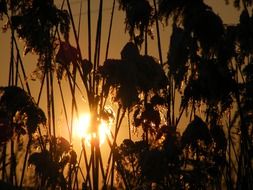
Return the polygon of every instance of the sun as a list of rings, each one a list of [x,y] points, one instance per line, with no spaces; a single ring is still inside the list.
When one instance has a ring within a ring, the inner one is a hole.
[[[78,118],[75,119],[73,129],[73,136],[76,138],[84,139],[87,144],[90,145],[91,139],[97,136],[96,135],[94,132],[91,132],[91,115],[87,113],[86,113],[79,116],[79,120]],[[110,136],[110,130],[111,126],[110,122],[103,120],[99,121],[98,132],[100,145],[104,143],[105,142],[107,137]]]

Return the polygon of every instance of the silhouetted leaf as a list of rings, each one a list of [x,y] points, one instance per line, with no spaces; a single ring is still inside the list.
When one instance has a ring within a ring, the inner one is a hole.
[[[230,108],[231,102],[231,95],[234,91],[236,85],[234,80],[227,66],[222,64],[218,62],[214,59],[215,60],[200,60],[197,69],[197,76],[190,79],[184,91],[184,96],[182,100],[182,106],[186,106],[189,102],[189,100],[202,101],[210,105],[218,105],[220,102],[223,106],[223,110]]]
[[[17,32],[19,36],[24,39],[28,48],[34,51],[39,54],[43,54],[52,51],[53,33],[52,29],[59,26],[62,33],[66,36],[69,31],[69,20],[67,12],[57,9],[51,0],[39,1],[41,0],[34,0],[25,6],[16,6],[19,10],[17,15],[13,15],[11,19],[12,21],[13,27]]]
[[[238,25],[238,40],[240,44],[240,48],[242,53],[246,55],[253,52],[253,44],[252,46],[253,40],[253,16],[250,17],[250,16],[247,10],[243,10],[240,16],[240,22]]]
[[[52,161],[50,154],[48,151],[43,151],[45,152],[37,152],[30,155],[28,160],[28,164],[36,165],[35,166],[35,170],[38,174],[42,174],[48,176],[52,175],[56,175],[57,168],[56,164]],[[50,170],[47,169],[50,168]]]
[[[6,0],[0,0],[0,21],[4,13],[5,15],[7,12],[7,5]]]
[[[126,28],[129,32],[130,37],[136,41],[136,44],[140,45],[143,41],[144,30],[150,25],[152,17],[152,8],[148,1],[146,0],[119,0],[120,8],[126,11],[126,19],[125,17]],[[139,30],[139,35],[135,35],[135,29]]]
[[[23,90],[21,88],[13,86],[8,86],[10,87],[0,87],[0,92],[2,93],[0,97],[0,112],[6,115],[6,119],[8,120],[8,128],[9,129],[5,128],[8,132],[10,127],[13,132],[11,133],[7,133],[9,134],[13,134],[14,132],[19,135],[23,135],[27,133],[27,132],[30,134],[34,133],[37,128],[39,124],[45,124],[46,120],[45,114],[44,113],[35,103],[31,96]],[[5,124],[7,124],[6,121]]]
[[[216,151],[223,150],[221,151],[226,151],[227,145],[227,140],[224,132],[222,128],[223,127],[218,125],[214,125],[210,127],[210,133],[215,143],[215,147]]]
[[[93,67],[92,63],[86,59],[84,59],[81,61],[81,65],[82,71],[84,76],[86,76],[92,71],[92,67]]]
[[[186,4],[187,1],[183,0],[158,0],[159,11],[159,15],[161,16],[165,16],[167,20],[168,20],[168,19],[172,14],[173,12],[176,15],[178,15]]]
[[[180,89],[181,83],[184,80],[188,70],[188,65],[187,63],[189,55],[189,48],[188,43],[189,43],[187,38],[189,38],[184,30],[175,26],[173,28],[173,32],[171,36],[169,52],[168,53],[168,62],[170,71],[173,76],[176,83],[176,87]]]
[[[0,137],[0,144],[7,141],[13,136],[13,132],[14,132],[11,126],[10,125],[10,121],[9,121],[7,113],[0,109],[0,132],[1,130]]]
[[[148,151],[147,151],[142,158],[141,166],[142,176],[147,178],[148,180],[158,182],[163,179],[164,176],[166,171],[166,163],[165,161],[163,152],[156,149]]]
[[[60,46],[55,58],[55,61],[59,64],[57,68],[57,75],[58,79],[62,80],[62,74],[63,76],[64,72],[70,72],[70,67],[72,62],[73,70],[77,65],[77,60],[78,54],[77,49],[72,46],[67,42],[60,42]]]
[[[105,107],[104,110],[103,109],[100,113],[101,120],[102,119],[106,121],[113,120],[115,119],[115,114],[113,110],[114,109],[112,109],[109,107]]]
[[[132,42],[128,42],[123,48],[121,51],[121,57],[123,60],[127,60],[131,62],[137,59],[138,59],[138,58],[140,55],[138,47],[133,43]]]
[[[2,180],[0,180],[0,189],[5,190],[17,190],[19,189],[13,186],[13,185]]]
[[[55,144],[56,148],[56,151],[59,156],[60,156],[64,153],[67,153],[70,149],[71,146],[69,142],[63,137],[52,137],[52,143]]]
[[[210,7],[206,5],[201,1],[194,1],[197,3],[194,3],[186,8],[184,12],[184,22],[183,24],[185,28],[189,33],[193,32],[193,35],[199,40],[202,50],[207,53],[218,46],[221,40],[222,36],[224,32],[224,28],[223,23],[220,17],[214,13]]]
[[[194,147],[196,147],[198,143],[198,140],[202,140],[203,141],[207,144],[208,144],[211,142],[211,138],[209,130],[205,122],[201,121],[203,120],[197,116],[195,116],[194,120],[190,123],[188,125],[182,135],[182,139],[181,140],[183,147],[187,145],[191,145]]]
[[[165,98],[158,95],[154,95],[151,99],[150,102],[153,106],[160,105],[165,105],[166,101],[166,99]]]

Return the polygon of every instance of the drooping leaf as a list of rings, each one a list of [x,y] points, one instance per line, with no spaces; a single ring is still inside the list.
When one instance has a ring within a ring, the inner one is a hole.
[[[184,23],[183,23],[185,30],[189,32],[189,33],[193,32],[193,35],[199,40],[201,47],[205,53],[207,53],[218,46],[221,40],[224,33],[224,28],[223,23],[220,17],[213,12],[212,9],[201,1],[198,1],[201,3],[195,3],[187,7],[184,12]]]
[[[182,139],[181,140],[183,147],[187,145],[191,145],[194,147],[196,147],[198,143],[198,140],[201,140],[208,144],[211,142],[211,136],[208,128],[206,124],[202,119],[197,116],[195,116],[194,120],[188,124],[188,125],[182,135]]]
[[[197,69],[197,76],[190,79],[184,91],[184,96],[182,100],[182,106],[186,106],[189,102],[189,100],[202,101],[210,105],[218,105],[220,102],[223,106],[223,110],[229,108],[231,104],[231,95],[234,91],[236,85],[234,80],[227,66],[219,62],[215,59],[211,59],[209,60],[200,60]]]
[[[77,49],[72,46],[67,42],[60,42],[59,49],[55,57],[55,61],[60,65],[57,65],[57,78],[61,80],[64,73],[65,72],[67,72],[67,74],[71,73],[70,70],[71,63],[72,63],[73,69],[74,71],[74,69],[77,65],[78,52]],[[85,65],[82,66],[85,67]]]
[[[10,127],[10,122],[8,118],[8,114],[4,111],[0,109],[0,132],[1,130],[0,137],[0,144],[7,141],[13,136],[13,132],[14,132],[11,126]]]
[[[164,17],[168,20],[169,17],[173,15],[173,13],[176,15],[178,15],[183,8],[185,4],[186,6],[186,1],[182,0],[158,0],[159,14],[161,16],[166,16]]]
[[[35,171],[39,174],[43,174],[48,176],[49,174],[52,175],[56,175],[57,168],[56,164],[52,161],[50,154],[48,151],[43,151],[45,152],[37,152],[30,155],[28,160],[28,164],[36,165],[35,166]],[[50,170],[47,169],[50,168]]]
[[[52,143],[56,146],[56,150],[59,157],[60,156],[64,153],[67,153],[70,149],[70,143],[63,137],[52,137]]]
[[[223,150],[221,151],[226,151],[227,145],[227,140],[224,132],[222,128],[223,127],[218,125],[214,125],[210,127],[210,133],[215,143],[215,147],[216,151]]]
[[[123,60],[127,60],[131,62],[138,58],[140,55],[138,47],[133,43],[132,42],[128,42],[123,48],[121,51],[121,57]]]
[[[243,10],[240,16],[240,22],[238,25],[238,32],[237,34],[238,40],[240,44],[240,48],[243,54],[244,53],[246,55],[253,52],[253,44],[252,46],[253,40],[253,36],[252,38],[253,32],[253,16],[250,17],[250,16],[247,10]]]
[[[160,89],[165,88],[168,83],[168,80],[166,76],[164,71],[161,66],[154,58],[150,56],[144,55],[145,56],[140,56],[136,63],[137,71],[137,81],[138,89],[139,87],[142,91],[147,92],[150,90],[156,90]]]
[[[45,114],[44,113],[36,104],[31,96],[26,92],[20,88],[18,87],[13,86],[9,86],[7,87],[0,87],[0,92],[1,90],[2,94],[0,98],[0,111],[5,114],[7,115],[6,119],[8,119],[8,124],[12,129],[14,133],[14,131],[19,135],[24,134],[27,132],[26,131],[30,134],[34,133],[37,128],[39,124],[45,124],[46,120]]]
[[[153,96],[150,101],[151,105],[155,106],[158,105],[165,105],[166,103],[166,98],[165,98],[161,96],[156,94],[156,95]]]
[[[1,19],[1,18],[3,15],[4,14],[8,13],[7,12],[7,4],[6,0],[0,0],[0,21]]]
[[[11,21],[13,27],[17,32],[20,37],[25,40],[26,45],[29,49],[33,50],[40,55],[48,53],[52,51],[53,37],[53,29],[59,26],[62,33],[66,36],[69,31],[69,20],[67,12],[57,9],[52,0],[39,1],[41,0],[35,0],[30,3],[26,3],[26,6],[17,6],[18,11],[17,12],[18,14],[12,16]]]
[[[176,88],[180,88],[181,83],[185,78],[186,73],[187,75],[188,67],[187,62],[190,55],[189,54],[189,49],[188,42],[187,38],[189,38],[184,30],[175,26],[173,28],[173,32],[171,37],[170,46],[168,54],[168,63],[170,71],[173,76],[176,83]]]
[[[92,67],[93,67],[92,63],[86,59],[83,59],[81,62],[81,66],[83,74],[85,77],[92,71]]]
[[[16,190],[19,188],[17,188],[11,184],[2,180],[0,180],[0,189],[7,190]]]
[[[165,154],[161,151],[156,149],[152,149],[154,150],[147,151],[142,158],[141,166],[142,176],[147,178],[148,180],[153,181],[157,181],[157,182],[163,179],[164,176],[166,171],[166,163],[164,155]]]
[[[119,0],[120,8],[126,11],[126,19],[125,17],[126,28],[129,32],[130,37],[135,40],[136,44],[141,45],[143,41],[143,37],[145,28],[148,28],[152,20],[152,8],[148,1],[146,0]],[[139,35],[135,35],[135,28],[139,31]]]

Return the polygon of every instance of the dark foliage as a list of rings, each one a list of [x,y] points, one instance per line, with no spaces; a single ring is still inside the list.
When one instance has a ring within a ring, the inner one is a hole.
[[[183,148],[184,147],[187,146],[192,146],[193,148],[197,148],[199,139],[201,141],[203,141],[207,145],[211,143],[211,136],[209,130],[207,126],[202,120],[202,119],[197,116],[195,116],[194,120],[190,123],[189,123],[182,136],[182,140],[181,138]]]
[[[1,180],[0,181],[0,189],[7,190],[16,190],[19,189],[15,187],[9,183],[5,182]]]
[[[26,93],[25,91],[18,87],[11,86],[9,87],[0,87],[1,94],[0,101],[1,123],[1,127],[3,130],[3,138],[1,138],[1,142],[4,142],[8,140],[12,137],[14,133],[18,135],[23,135],[27,133],[30,134],[34,133],[37,128],[39,124],[45,124],[46,118],[44,112],[36,105],[31,96]]]
[[[128,30],[130,37],[135,40],[136,45],[141,45],[144,40],[144,32],[148,30],[150,25],[152,24],[153,12],[151,5],[150,5],[148,0],[119,0],[120,8],[126,12],[126,16],[125,20],[126,26],[126,30]],[[135,35],[135,30],[139,30],[139,34]]]
[[[145,56],[139,55],[138,48],[134,44],[129,42],[123,49],[121,53],[122,59],[120,60],[111,60],[109,59],[105,61],[104,65],[100,67],[99,72],[102,77],[106,79],[106,82],[104,86],[104,92],[106,96],[109,92],[110,88],[114,89],[116,93],[114,96],[114,100],[119,103],[125,108],[131,108],[139,100],[138,95],[141,92],[147,92],[151,90],[157,90],[166,87],[167,83],[167,78],[163,70],[153,57],[149,56]]]
[[[57,77],[60,81],[62,78],[64,73],[68,72],[70,72],[70,67],[72,62],[73,69],[72,73],[73,72],[76,70],[77,66],[78,53],[77,49],[70,45],[69,42],[60,42],[59,47],[59,49],[57,53],[56,52],[55,60],[57,64]],[[66,73],[68,74],[70,73]]]
[[[67,164],[70,164],[71,168],[75,167],[75,165],[77,161],[77,155],[75,151],[71,148],[71,146],[67,140],[62,137],[52,137],[51,142],[50,140],[51,150],[55,149],[56,150],[52,153],[46,150],[44,150],[41,152],[36,152],[31,154],[29,158],[28,163],[34,165],[36,174],[37,175],[41,178],[41,185],[46,187],[49,188],[49,187],[54,188],[58,185],[63,189],[67,189],[67,187],[66,180],[64,176],[63,171]]]
[[[39,54],[48,54],[53,48],[52,44],[53,44],[52,38],[54,34],[53,29],[59,27],[60,30],[66,37],[69,31],[69,23],[68,12],[57,9],[51,0],[39,1],[41,0],[34,0],[27,4],[25,8],[20,8],[16,15],[12,16],[11,22],[13,27],[17,32],[19,36],[25,40],[27,52],[33,50]]]

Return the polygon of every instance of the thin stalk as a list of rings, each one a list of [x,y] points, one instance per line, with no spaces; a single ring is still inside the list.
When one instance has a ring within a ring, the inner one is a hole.
[[[99,11],[99,13],[97,23],[96,40],[95,45],[94,60],[94,64],[93,71],[96,72],[100,62],[100,54],[101,38],[102,22],[103,3],[103,0],[100,0]],[[95,75],[97,73],[94,73],[93,79],[93,83],[94,93],[96,96],[98,93],[98,84],[96,84],[97,78]]]
[[[40,88],[38,97],[37,101],[37,105],[39,105],[41,97],[44,84],[46,75],[44,72],[43,76]]]
[[[108,56],[110,41],[111,34],[112,28],[113,19],[114,15],[115,5],[116,0],[113,0],[113,4],[111,14],[110,22],[109,27],[109,31],[108,36],[106,49],[105,60],[107,60]]]
[[[145,43],[145,50],[144,54],[147,55],[148,55],[148,38],[147,31],[147,27],[145,27],[145,41],[144,39]]]
[[[129,109],[127,114],[128,122],[128,127],[129,139],[131,140],[132,139],[131,134],[131,130],[130,117],[130,112]]]
[[[74,175],[74,179],[75,177],[74,183],[72,188],[73,190],[77,187],[78,190],[78,172],[81,160],[82,156],[82,150],[83,152],[82,148],[80,154],[77,164],[77,166],[74,166],[74,171],[75,169]],[[84,181],[84,176],[82,176],[83,178]]]
[[[13,186],[14,185],[14,181],[13,181],[15,176],[16,164],[16,157],[14,151],[14,142],[12,139],[10,144],[11,148],[10,146],[11,152],[11,158],[10,173],[10,182]]]
[[[14,41],[16,49],[19,59],[22,72],[23,76],[24,77],[27,90],[28,94],[31,95],[31,93],[30,88],[28,83],[27,78],[24,67],[23,62],[20,55],[19,49],[17,43],[16,38],[14,38]]]
[[[228,132],[228,165],[227,170],[228,182],[227,186],[228,190],[232,189],[232,185],[231,170],[231,159],[232,161],[231,156],[231,126],[230,128],[231,124],[230,126],[231,120],[231,113],[229,113],[229,117]]]
[[[18,52],[17,55],[17,59],[15,63],[16,66],[15,79],[14,85],[17,86],[18,84],[19,68],[19,61]]]
[[[113,141],[113,143],[110,142],[108,138],[107,139],[108,143],[110,147],[110,152],[109,157],[107,163],[107,167],[105,176],[106,178],[106,180],[109,175],[109,169],[111,160],[113,156],[113,152],[115,147],[114,146],[116,145],[116,141],[114,140],[115,138],[112,133]],[[120,113],[121,107],[119,107],[117,111],[116,121],[115,130],[115,134],[116,134],[118,122],[119,122]]]
[[[75,86],[76,82],[76,68],[74,68],[73,85],[71,90],[72,92],[72,99],[71,114],[71,119],[70,134],[70,144],[72,141],[72,136],[74,121],[74,114],[75,98],[75,91],[76,87],[75,89],[76,85]],[[68,76],[72,76],[71,74]]]
[[[55,111],[54,106],[55,108],[54,103],[54,89],[53,80],[53,76],[51,68],[50,69],[49,75],[50,79],[50,83],[51,95],[50,99],[51,101],[52,117],[52,121],[53,133],[54,137],[56,137],[56,133],[55,126],[56,128],[55,121]],[[51,66],[51,61],[50,64]]]
[[[116,127],[114,140],[113,145],[113,149],[111,149],[111,153],[113,151],[115,146],[116,146],[116,141],[119,130],[125,114],[125,109],[124,109],[118,123],[117,123]],[[111,174],[111,187],[113,187],[114,177],[114,173],[115,167],[114,169],[115,165],[115,157],[113,154],[112,158],[113,157],[112,161]]]
[[[20,190],[22,190],[23,181],[26,167],[26,163],[28,158],[29,148],[30,150],[31,141],[32,137],[29,135],[28,139],[28,143],[27,144],[25,156],[23,164],[21,177],[19,187]]]
[[[78,19],[78,31],[77,36],[79,40],[80,38],[79,39],[80,36],[80,30],[81,22],[82,8],[82,0],[80,2],[79,16]]]
[[[46,89],[47,97],[47,109],[48,121],[48,125],[49,135],[52,135],[51,126],[51,116],[50,101],[50,90],[49,85],[50,81],[49,83],[49,78],[47,69],[47,67],[45,72],[46,78],[46,87],[47,91]]]
[[[69,136],[69,141],[71,139],[71,135],[69,123],[68,117],[67,113],[66,106],[64,98],[62,89],[61,84],[61,83],[58,79],[58,84],[60,91],[61,98],[63,106],[64,112],[65,117],[68,130]]]
[[[153,0],[155,15],[156,28],[157,34],[157,38],[158,48],[160,63],[163,68],[162,50],[161,45],[160,32],[159,27],[158,16],[157,9],[156,0]]]
[[[87,6],[88,20],[87,25],[88,23],[88,58],[90,63],[92,62],[92,58],[91,53],[92,55],[91,48],[92,50],[91,45],[91,9],[90,0],[87,0]],[[92,89],[91,74],[89,77],[89,85],[90,89]]]
[[[87,185],[87,181],[91,187],[90,172],[90,167],[88,163],[88,160],[86,152],[85,145],[83,139],[82,140],[82,149],[85,163],[87,175],[85,185]]]
[[[6,155],[7,147],[6,142],[3,146],[2,157],[2,169],[1,167],[2,171],[2,180],[4,181],[5,180],[6,170]]]
[[[14,81],[14,31],[12,28],[11,33],[11,53],[10,57],[9,72],[9,77],[8,86],[13,86],[14,84],[13,85]]]
[[[103,180],[106,180],[105,175],[104,167],[102,158],[101,153],[101,149],[99,149],[99,162],[102,176]]]
[[[78,54],[79,54],[78,59],[79,63],[78,61],[77,64],[76,64],[80,75],[84,85],[87,92],[87,94],[89,94],[89,92],[90,91],[87,84],[86,78],[83,74],[79,64],[82,62],[82,56],[80,47],[79,42],[78,36],[77,33],[75,26],[75,25],[72,12],[71,9],[69,0],[67,0],[67,5],[70,17],[70,19],[72,26],[74,34],[74,38],[76,43]],[[88,96],[89,100],[90,99],[89,95]]]

